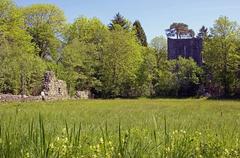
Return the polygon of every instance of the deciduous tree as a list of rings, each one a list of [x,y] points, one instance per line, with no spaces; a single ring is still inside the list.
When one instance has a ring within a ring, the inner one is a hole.
[[[32,36],[33,40],[32,40],[36,45],[39,49],[39,56],[46,59],[51,59],[53,57],[57,58],[57,50],[61,48],[61,44],[60,40],[62,39],[62,34],[64,30],[65,24],[65,17],[63,11],[54,5],[50,4],[33,4],[35,5],[28,6],[24,8],[23,7],[24,16],[25,26],[30,35]]]
[[[121,96],[124,97],[129,97],[134,96],[135,91],[136,79],[137,78],[136,74],[139,68],[142,61],[142,56],[141,47],[136,40],[134,33],[124,30],[121,26],[117,26],[111,33],[110,36],[109,41],[105,43],[103,54],[103,67],[102,72],[103,76],[101,78],[103,84],[104,90],[104,95],[110,97],[117,97]]]
[[[238,48],[239,40],[239,27],[236,22],[230,20],[226,17],[221,17],[216,20],[214,25],[211,29],[211,37],[206,39],[205,42],[203,54],[204,60],[208,70],[210,71],[210,81],[212,82],[211,86],[215,89],[218,89],[218,95],[222,95],[226,96],[230,95],[234,95],[234,91],[239,85],[239,81],[236,75],[239,70],[240,56],[240,52]]]

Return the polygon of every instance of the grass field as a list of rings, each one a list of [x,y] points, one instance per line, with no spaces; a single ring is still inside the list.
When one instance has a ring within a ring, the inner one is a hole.
[[[148,99],[128,100],[122,100],[94,100],[72,101],[42,102],[16,103],[0,103],[0,157],[31,157],[35,158],[48,157],[97,157],[101,158],[108,157],[127,157],[131,158],[150,157],[174,157],[178,158],[185,157],[207,157],[211,158],[216,157],[240,157],[240,101],[218,101],[206,100],[184,99],[180,100],[168,99],[160,99],[152,100]]]

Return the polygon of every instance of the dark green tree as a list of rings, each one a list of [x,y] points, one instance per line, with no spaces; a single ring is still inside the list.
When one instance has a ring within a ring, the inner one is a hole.
[[[203,39],[207,37],[208,35],[208,28],[207,28],[204,26],[203,25],[199,31],[199,34],[198,32],[197,38],[203,38]]]
[[[188,28],[188,25],[183,23],[174,23],[170,25],[169,29],[166,30],[166,33],[168,37],[176,37],[177,39],[181,38],[180,39],[183,37],[187,37],[187,38],[191,37],[191,38],[195,36],[195,34],[193,30]]]
[[[110,30],[114,30],[116,26],[117,25],[121,26],[123,29],[128,30],[130,27],[128,20],[123,17],[120,13],[117,13],[114,18],[113,20],[112,18],[110,25],[109,23],[109,28]]]
[[[135,27],[136,35],[138,40],[142,46],[147,47],[148,46],[146,34],[145,35],[144,29],[143,29],[139,20],[136,20],[133,25],[134,29]]]

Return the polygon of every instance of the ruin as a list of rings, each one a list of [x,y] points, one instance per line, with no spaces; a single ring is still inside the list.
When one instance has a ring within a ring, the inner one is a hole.
[[[53,71],[47,71],[44,76],[43,83],[43,90],[46,95],[46,99],[49,100],[55,100],[64,99],[68,99],[69,97],[67,89],[67,85],[65,81],[59,80],[56,77]],[[41,96],[30,96],[22,95],[4,94],[0,94],[0,102],[19,101],[40,101],[42,100]]]
[[[47,71],[44,76],[43,89],[43,90],[45,93],[48,99],[49,98],[54,98],[58,99],[60,98],[62,99],[67,98],[69,97],[67,89],[67,85],[65,81],[61,80],[58,80],[55,75],[54,72],[50,71]]]
[[[88,90],[84,90],[86,91],[77,91],[76,94],[76,98],[81,99],[87,99],[91,98],[91,92]]]
[[[179,39],[174,39],[168,38],[168,59],[171,60],[176,59],[181,56],[181,57],[185,58],[189,58],[191,57],[200,67],[202,64],[202,54],[201,54],[203,46],[203,41],[201,38],[197,38]]]

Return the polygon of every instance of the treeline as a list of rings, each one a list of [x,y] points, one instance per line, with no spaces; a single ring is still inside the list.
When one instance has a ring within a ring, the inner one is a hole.
[[[107,27],[99,19],[82,17],[77,18],[72,24],[68,24],[62,10],[55,6],[50,4],[37,4],[25,7],[17,7],[14,2],[7,0],[1,0],[0,5],[0,93],[4,93],[36,95],[40,94],[44,72],[48,70],[54,71],[57,75],[57,77],[66,81],[70,94],[74,95],[77,90],[89,90],[93,93],[95,97],[107,98],[124,97],[138,97],[142,96],[151,97],[175,97],[196,96],[208,93],[214,96],[219,96],[240,97],[240,32],[239,25],[235,22],[230,20],[226,17],[221,17],[216,20],[209,33],[205,26],[199,30],[198,38],[204,38],[204,43],[203,58],[204,64],[201,68],[191,59],[180,58],[176,60],[167,61],[167,46],[166,39],[162,36],[154,38],[148,45],[145,33],[140,22],[136,20],[133,24],[118,13]],[[175,22],[170,28],[171,29],[178,27]],[[187,32],[192,36],[195,36],[191,30]]]

